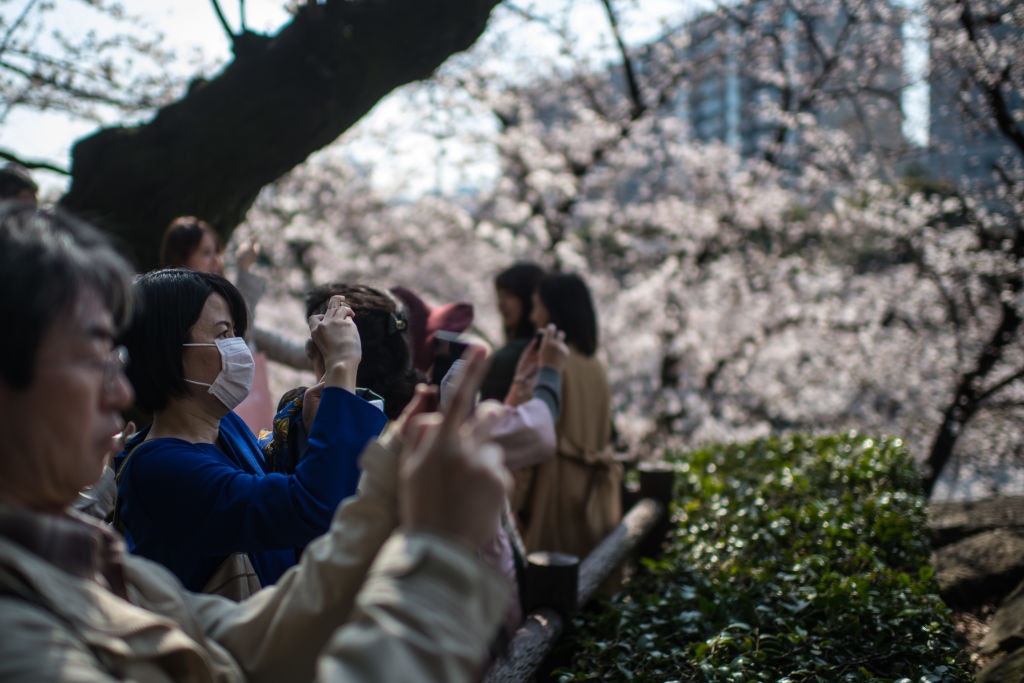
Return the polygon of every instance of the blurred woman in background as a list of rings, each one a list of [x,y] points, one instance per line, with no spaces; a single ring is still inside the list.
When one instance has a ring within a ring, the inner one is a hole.
[[[537,264],[528,262],[518,262],[498,273],[494,282],[498,307],[502,322],[505,344],[491,355],[488,373],[481,388],[481,399],[504,400],[510,389],[519,358],[532,341],[537,329],[531,319],[533,292],[545,271]]]
[[[524,540],[528,552],[543,550],[570,553],[582,559],[620,522],[622,466],[613,459],[610,388],[604,364],[597,358],[598,338],[597,316],[589,289],[578,275],[570,273],[552,273],[541,278],[533,295],[531,319],[538,329],[553,324],[564,333],[569,352],[561,377],[561,408],[556,427],[557,444],[555,457],[517,475],[513,504],[525,529]],[[529,382],[529,378],[515,377],[515,382]]]

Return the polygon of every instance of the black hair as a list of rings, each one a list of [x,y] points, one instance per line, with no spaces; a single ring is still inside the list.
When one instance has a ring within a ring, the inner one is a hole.
[[[507,340],[532,337],[536,329],[530,318],[533,306],[532,295],[545,271],[542,267],[532,262],[520,261],[498,273],[494,280],[495,290],[503,290],[513,295],[520,301],[522,313],[519,320],[514,328],[505,330]]]
[[[209,234],[214,239],[218,252],[222,250],[223,246],[220,236],[208,223],[193,216],[182,216],[173,220],[164,232],[160,249],[160,267],[172,268],[183,267],[200,244],[204,235]]]
[[[24,202],[0,202],[0,308],[0,318],[8,327],[8,333],[0,335],[0,379],[18,391],[32,384],[36,352],[55,320],[72,310],[84,289],[93,289],[111,313],[118,329],[124,325],[130,308],[130,288],[131,270],[127,263],[114,249],[106,237],[91,226],[63,212],[41,210]]]
[[[388,292],[365,285],[334,282],[314,288],[306,296],[306,317],[326,312],[329,299],[335,295],[344,295],[347,305],[353,309],[355,323],[360,335],[362,355],[358,368],[356,382],[358,386],[370,389],[384,399],[385,413],[389,419],[395,419],[412,399],[416,383],[423,379],[412,367],[411,353],[406,334],[408,323],[404,307],[398,299]]]
[[[540,300],[548,311],[550,320],[561,330],[565,332],[565,341],[587,357],[596,354],[598,342],[597,316],[589,289],[581,277],[573,273],[552,273],[543,277],[538,284],[537,291]]]
[[[34,197],[38,192],[38,186],[25,167],[14,162],[9,162],[0,169],[0,200],[18,198],[23,191],[29,191]]]
[[[229,281],[219,275],[182,268],[153,271],[137,277],[133,286],[136,304],[131,323],[121,339],[132,359],[127,372],[136,392],[136,404],[142,411],[155,412],[166,407],[170,398],[187,395],[187,386],[184,376],[182,345],[190,341],[189,332],[198,320],[207,301],[212,294],[220,294],[227,302],[237,336],[244,336],[248,323],[246,304],[241,294]]]

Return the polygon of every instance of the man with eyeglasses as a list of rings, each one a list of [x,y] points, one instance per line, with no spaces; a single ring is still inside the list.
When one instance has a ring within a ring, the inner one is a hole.
[[[277,583],[241,603],[188,592],[162,567],[125,553],[122,539],[107,526],[68,510],[79,490],[96,479],[123,426],[121,415],[134,398],[123,369],[128,358],[112,344],[130,309],[128,267],[99,233],[78,221],[23,205],[0,204],[0,317],[8,327],[0,342],[0,590],[0,681],[171,680],[469,681],[476,678],[488,645],[507,606],[508,586],[476,558],[472,550],[494,534],[507,483],[500,450],[485,440],[498,414],[471,408],[484,368],[483,355],[472,356],[451,408],[442,414],[427,412],[428,390],[421,389],[387,445],[380,445],[353,501],[340,507],[329,532],[309,546],[301,562]],[[364,539],[347,510],[374,496],[390,497],[401,526],[364,568],[351,566]]]

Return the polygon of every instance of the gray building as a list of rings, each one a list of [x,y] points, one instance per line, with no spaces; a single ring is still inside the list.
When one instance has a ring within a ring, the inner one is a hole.
[[[961,69],[950,56],[936,53],[933,45],[930,59],[932,66],[929,75],[929,142],[928,171],[931,176],[966,191],[987,193],[1001,185],[1000,170],[1019,160],[1020,153],[995,126],[996,116],[983,94],[973,83],[976,76]],[[1010,119],[1016,118],[1018,130],[1024,133],[1024,125],[1019,117],[1024,110],[1024,92],[1006,82],[997,86],[1002,100],[1002,106]],[[990,36],[997,40],[1007,30],[1006,25],[991,29]]]
[[[900,99],[904,83],[903,66],[902,13],[888,2],[879,0],[877,14],[853,17],[836,3],[820,3],[820,8],[797,15],[789,4],[771,0],[757,0],[696,17],[689,25],[679,57],[692,66],[687,94],[681,103],[679,114],[688,120],[693,138],[703,141],[720,141],[737,149],[745,157],[770,154],[774,145],[794,141],[793,116],[812,114],[821,128],[845,131],[859,148],[898,151],[905,149]]]

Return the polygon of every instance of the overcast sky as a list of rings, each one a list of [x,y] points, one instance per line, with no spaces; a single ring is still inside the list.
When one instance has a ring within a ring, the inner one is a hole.
[[[148,24],[160,30],[165,36],[165,46],[175,50],[185,63],[197,49],[209,60],[221,63],[230,57],[230,47],[209,0],[175,0],[168,2],[149,0],[123,0],[127,13],[142,16]],[[72,121],[62,114],[19,111],[14,110],[0,129],[0,147],[32,160],[47,161],[57,166],[67,168],[70,164],[70,148],[74,141],[96,129],[93,122]],[[250,29],[260,31],[274,31],[290,19],[281,0],[250,0],[246,5],[246,21]],[[58,0],[55,16],[62,30],[71,32],[94,26],[94,14],[77,2]],[[45,172],[35,172],[43,189],[64,190],[68,181],[66,177]],[[238,3],[227,0],[221,3],[225,14],[232,26],[238,27]],[[22,10],[26,2],[15,2],[0,9],[7,16]],[[183,72],[188,68],[182,64]]]
[[[165,46],[176,51],[183,75],[190,76],[197,53],[202,55],[205,63],[222,63],[230,58],[230,47],[209,0],[176,0],[169,2],[146,0],[123,0],[127,12],[141,15],[147,23],[159,29],[165,36]],[[60,167],[69,167],[70,148],[75,140],[94,131],[96,127],[92,122],[72,121],[61,115],[32,112],[12,112],[0,130],[0,148],[8,149],[29,159],[48,161]],[[352,150],[357,159],[371,169],[377,185],[387,191],[390,176],[405,176],[403,163],[411,168],[436,167],[436,173],[420,174],[426,190],[440,184],[443,191],[453,191],[458,182],[452,171],[451,182],[445,182],[442,158],[454,165],[459,161],[460,151],[456,149],[441,149],[427,136],[410,134],[407,140],[391,140],[385,149],[379,144],[361,145]],[[644,25],[636,27],[632,39],[641,41],[653,36],[661,18],[710,6],[712,0],[642,0]],[[281,0],[250,0],[246,4],[246,24],[250,30],[273,33],[290,19]],[[927,94],[920,88],[909,92],[905,101],[908,133],[923,144],[926,124]],[[407,115],[401,103],[385,99],[361,125],[370,128],[393,130],[396,121]],[[57,16],[64,30],[74,30],[88,25],[89,10],[83,9],[80,3],[58,0]],[[605,26],[600,2],[576,2],[579,26]],[[67,177],[38,171],[37,178],[45,190],[62,191],[66,188]],[[228,21],[236,31],[239,26],[239,2],[222,0],[221,5]],[[925,67],[923,49],[906,54],[909,65],[919,71]],[[19,11],[25,4],[19,2],[0,9],[4,13]],[[543,44],[530,44],[530,50],[543,50]]]

